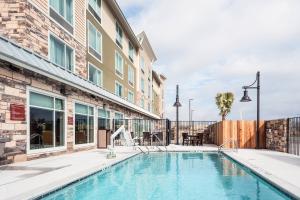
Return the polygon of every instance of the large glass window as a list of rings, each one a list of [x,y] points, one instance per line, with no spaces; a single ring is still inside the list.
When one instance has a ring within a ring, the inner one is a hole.
[[[124,126],[124,115],[121,113],[117,113],[116,111],[114,120],[115,124],[115,131],[119,129],[123,124]]]
[[[93,143],[94,141],[94,109],[93,107],[81,104],[75,103],[75,144],[84,144]]]
[[[120,83],[116,82],[115,85],[115,94],[120,97],[124,96],[123,95],[123,87]]]
[[[122,48],[123,33],[122,29],[118,22],[116,22],[116,42],[119,47]]]
[[[134,82],[135,76],[134,75],[134,71],[133,67],[129,66],[128,67],[128,83],[133,87],[134,86]]]
[[[74,65],[74,54],[73,49],[72,49],[64,43],[58,39],[51,35],[50,36],[50,61],[70,71],[73,71]]]
[[[65,120],[64,106],[65,102],[62,99],[33,92],[30,92],[29,108],[30,134],[30,150],[39,149],[50,148],[55,147],[64,146],[65,141],[64,136],[65,138]]]
[[[98,69],[98,68],[91,64],[89,64],[89,81],[90,81],[98,86],[102,86],[103,81],[102,80],[102,71]]]
[[[102,36],[101,34],[92,23],[88,22],[88,33],[89,49],[89,53],[96,57],[97,59],[102,60]]]
[[[121,77],[123,77],[123,63],[124,65],[123,60],[123,58],[120,53],[116,51],[115,56],[115,66],[116,74],[120,76]]]
[[[130,91],[128,91],[128,101],[132,103],[134,103],[134,93]]]
[[[110,130],[110,111],[108,111],[104,109],[98,109],[98,130]]]
[[[71,24],[73,23],[73,0],[50,0],[50,4],[51,8],[52,8],[67,21]]]

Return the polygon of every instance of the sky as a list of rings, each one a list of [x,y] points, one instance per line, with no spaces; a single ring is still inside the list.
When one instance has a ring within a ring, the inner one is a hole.
[[[300,116],[300,0],[270,0],[266,1],[258,0],[176,0],[117,0],[120,6],[136,34],[144,30],[147,35],[158,58],[153,68],[167,77],[165,89],[165,111],[168,118],[175,119],[175,108],[171,106],[175,103],[176,83],[180,88],[180,101],[182,105],[180,109],[180,120],[188,120],[188,101],[192,97],[193,120],[220,120],[219,112],[215,103],[215,95],[220,92],[234,92],[235,98],[231,113],[226,118],[231,119],[256,119],[256,90],[249,90],[249,96],[253,101],[249,103],[243,103],[239,101],[243,93],[242,86],[253,83],[257,71],[261,71],[261,119],[273,119]]]

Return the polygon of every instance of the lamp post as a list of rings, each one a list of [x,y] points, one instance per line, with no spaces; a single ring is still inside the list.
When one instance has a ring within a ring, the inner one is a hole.
[[[191,122],[191,101],[194,99],[189,99],[189,134],[190,132],[191,123],[190,125]]]
[[[179,142],[179,107],[181,107],[182,106],[180,102],[179,101],[179,87],[180,86],[176,85],[176,101],[173,106],[176,107],[176,143],[178,146]]]
[[[248,102],[252,101],[250,97],[249,98],[247,89],[256,89],[257,91],[257,114],[256,131],[256,149],[260,148],[259,147],[259,130],[260,112],[260,72],[258,71],[256,75],[256,79],[255,82],[250,85],[241,87],[244,89],[244,94],[240,101],[243,102]],[[253,85],[257,84],[256,85],[256,86]]]

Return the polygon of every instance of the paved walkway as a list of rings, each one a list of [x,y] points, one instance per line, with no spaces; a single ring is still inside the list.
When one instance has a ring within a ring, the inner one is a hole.
[[[30,199],[41,195],[48,191],[54,190],[62,186],[79,179],[80,178],[91,174],[134,155],[138,153],[131,148],[124,148],[118,151],[116,159],[106,159],[107,150],[98,150],[98,149],[57,156],[13,164],[0,167],[0,199]]]
[[[293,194],[294,198],[300,199],[300,157],[294,155],[272,151],[264,150],[241,149],[236,152],[224,152],[229,156],[243,164],[275,185],[288,193]]]
[[[134,151],[132,147],[119,147],[116,149],[117,155],[117,159],[106,159],[107,150],[101,150],[97,149],[93,150],[51,157],[3,166],[0,167],[0,200],[7,199],[28,199],[36,197],[58,188],[85,176],[89,175],[113,164],[135,155],[141,152],[138,148]],[[263,150],[238,150],[238,152],[225,152],[229,156],[248,167],[285,191],[292,194],[300,199],[300,157],[288,154]],[[169,145],[167,151],[217,151],[216,145],[192,146]],[[160,151],[155,147],[150,147],[149,151]],[[144,152],[149,150],[144,147],[140,147]],[[158,148],[164,150],[163,146]]]

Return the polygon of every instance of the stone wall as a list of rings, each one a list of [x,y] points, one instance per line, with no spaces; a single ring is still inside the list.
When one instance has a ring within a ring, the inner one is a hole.
[[[277,151],[282,152],[286,152],[288,151],[287,147],[288,127],[288,119],[277,119],[279,120],[274,120],[266,121],[265,128],[266,126],[266,148],[268,149]]]
[[[44,57],[48,59],[48,49],[49,33],[50,33],[63,40],[67,44],[74,49],[75,53],[75,70],[74,72],[82,77],[87,78],[86,53],[86,47],[84,46],[69,33],[63,29],[52,19],[39,10],[33,5],[26,0],[13,1],[7,0],[0,0],[0,35],[10,39],[17,43],[23,47],[27,48]]]
[[[4,62],[0,62],[0,137],[4,137],[9,139],[9,141],[5,143],[5,151],[8,156],[4,158],[0,156],[0,165],[18,161],[22,161],[44,157],[52,155],[56,155],[67,152],[72,152],[80,150],[84,150],[97,147],[95,145],[82,148],[74,147],[74,125],[67,125],[67,133],[66,150],[55,152],[47,152],[34,155],[28,155],[27,152],[27,119],[24,121],[12,121],[10,118],[10,105],[13,103],[25,106],[25,110],[28,102],[27,95],[27,91],[29,87],[54,94],[63,95],[59,92],[63,84],[51,79],[35,73],[12,66],[8,63]],[[123,113],[125,118],[148,118],[138,113],[114,103],[94,96],[70,86],[64,86],[69,93],[66,97],[66,117],[73,117],[74,111],[74,102],[77,101],[93,105],[97,108],[102,108],[105,103],[111,112],[119,112]]]

